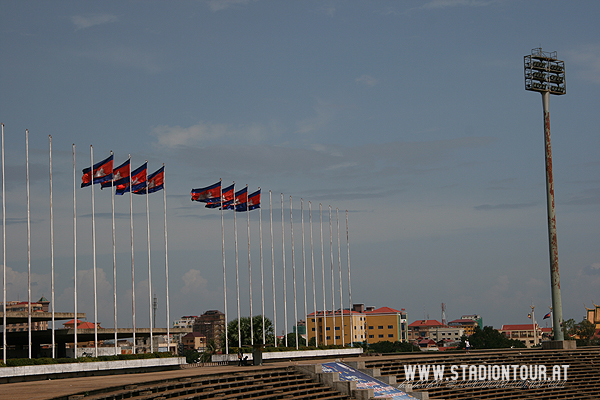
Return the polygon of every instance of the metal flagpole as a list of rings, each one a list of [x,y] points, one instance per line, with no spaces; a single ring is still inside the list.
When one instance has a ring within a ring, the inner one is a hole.
[[[337,254],[338,259],[339,279],[340,304],[341,320],[341,332],[342,346],[346,345],[345,344],[345,336],[344,319],[343,321],[344,315],[343,303],[342,280],[342,269],[341,265],[340,242],[339,219],[339,210],[337,207],[336,209],[337,236],[338,251]]]
[[[265,317],[264,284],[264,276],[263,257],[263,253],[262,230],[262,207],[259,207],[259,229],[260,251],[260,259],[261,281],[261,294],[262,316],[262,344],[264,345],[266,341],[265,322]],[[259,186],[259,191],[261,190]]]
[[[129,178],[130,207],[130,230],[131,252],[131,267],[132,289],[132,317],[133,339],[132,353],[136,355],[136,324],[135,301],[135,280],[134,257],[134,228],[133,219],[132,192],[131,159],[131,155],[129,154],[130,167]]]
[[[286,282],[285,259],[285,244],[284,221],[284,212],[283,197],[283,193],[281,193],[281,210],[282,232],[282,255],[283,277],[283,287],[284,309],[284,339],[285,347],[288,347],[287,328],[287,305],[286,286]]]
[[[27,194],[27,237],[28,259],[28,356],[31,360],[32,356],[32,336],[31,331],[32,331],[31,308],[31,244],[30,209],[30,198],[29,175],[29,140],[28,142],[29,133],[26,129],[26,172]]]
[[[331,292],[332,298],[332,319],[333,325],[332,323],[333,337],[333,344],[336,345],[336,336],[335,332],[336,328],[335,312],[335,304],[334,269],[333,247],[332,230],[332,215],[331,213],[332,209],[330,204],[329,206],[329,221],[330,243],[331,265],[331,286],[332,294]]]
[[[320,227],[321,251],[322,280],[323,309],[323,331],[324,345],[327,346],[326,318],[326,303],[325,280],[324,254],[323,226],[322,215],[322,205],[323,204],[319,203]]]
[[[278,345],[277,338],[277,323],[276,300],[275,272],[274,247],[273,240],[273,224],[272,201],[272,193],[269,189],[269,199],[270,221],[270,228],[271,250],[272,272],[272,291],[273,305],[274,343],[275,347],[279,346]]]
[[[351,331],[351,346],[353,346],[354,333],[353,326],[352,309],[353,307],[351,297],[351,283],[350,254],[349,237],[348,214],[348,210],[346,210],[346,225],[347,247],[347,258],[348,278],[349,300],[350,317]]]
[[[308,325],[307,299],[306,300],[307,295],[306,288],[306,271],[305,252],[304,221],[303,204],[303,200],[301,197],[301,220],[302,242],[302,250],[303,272],[303,280],[304,286],[303,284],[304,294],[304,305],[305,327],[305,333],[307,345],[308,345],[308,333],[307,329]]]
[[[250,321],[251,345],[254,346],[253,313],[252,290],[252,274],[251,263],[250,240],[250,230],[249,215],[249,211],[248,198],[246,198],[246,203],[247,225],[248,249],[248,256],[249,278],[249,290],[250,312]],[[248,195],[248,186],[246,183],[246,195]]]
[[[53,198],[52,175],[52,139],[50,134],[49,137],[49,181],[50,185],[49,189],[50,193],[50,233],[51,255],[51,291],[52,313],[52,358],[55,358],[56,353],[55,348],[55,298],[54,265],[54,230],[53,207]]]
[[[309,218],[310,236],[311,256],[312,278],[313,302],[313,307],[315,319],[315,345],[318,346],[318,342],[317,313],[316,298],[315,279],[315,272],[313,242],[312,216],[311,202],[309,200]]]
[[[111,191],[112,213],[112,239],[113,261],[113,291],[114,313],[114,347],[115,355],[118,355],[118,347],[117,324],[117,282],[116,259],[116,247],[115,224],[115,196],[114,177],[114,173],[111,182]],[[113,154],[111,150],[111,155]]]
[[[167,351],[170,351],[170,312],[169,289],[169,278],[168,259],[168,255],[167,214],[166,191],[166,172],[164,172],[163,185],[163,194],[164,216],[164,227],[165,249],[165,273],[166,279],[165,283],[166,287],[166,318],[167,340]],[[165,166],[163,162],[163,171]]]
[[[149,303],[149,319],[150,337],[149,335],[150,343],[150,348],[151,352],[154,352],[153,339],[153,332],[152,309],[152,291],[151,268],[151,259],[150,236],[150,228],[149,205],[148,176],[148,170],[146,166],[146,205],[147,227],[147,238],[148,260],[148,281]],[[147,163],[147,159],[145,162]]]
[[[92,239],[93,261],[93,275],[94,297],[94,347],[95,351],[94,356],[96,357],[98,356],[97,343],[97,328],[98,324],[97,311],[97,276],[96,259],[95,236],[95,218],[94,187],[94,172],[93,151],[93,147],[91,144],[90,149],[90,153],[91,165],[90,169],[91,175],[91,194],[92,216]]]
[[[293,281],[294,308],[295,328],[296,349],[298,350],[299,344],[298,320],[297,311],[296,283],[296,277],[295,258],[294,245],[293,222],[293,213],[292,200],[292,196],[290,196],[290,214],[291,236],[292,263]]]
[[[224,295],[224,304],[225,334],[225,342],[226,354],[229,354],[228,337],[227,311],[227,295],[225,259],[225,247],[224,228],[223,205],[222,178],[220,180],[220,202],[221,218],[222,240],[222,259],[223,273]]]
[[[232,204],[234,215],[234,234],[235,252],[236,274],[236,282],[237,304],[237,314],[238,336],[238,347],[240,348],[242,347],[241,334],[241,325],[240,306],[239,283],[239,267],[238,256],[237,233],[237,221],[235,209],[236,204],[236,200],[235,191],[234,192],[234,196]]]
[[[5,230],[6,222],[6,211],[5,204],[6,206],[5,197],[5,175],[4,142],[4,123],[1,124],[2,156],[2,199],[3,225],[2,223],[3,231],[3,362],[6,363],[7,357],[7,329],[6,312],[7,314],[6,304],[7,300],[6,295],[6,228]]]
[[[77,224],[76,201],[76,169],[75,144],[72,145],[73,163],[73,240],[74,262],[74,358],[77,359],[78,358],[77,351],[78,340],[77,333],[78,326],[77,321],[78,323],[77,290]]]

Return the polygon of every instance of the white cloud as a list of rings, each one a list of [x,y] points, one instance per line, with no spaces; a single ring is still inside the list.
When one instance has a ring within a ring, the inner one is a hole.
[[[568,51],[567,53],[569,60],[575,68],[576,74],[583,79],[597,84],[600,83],[600,44],[590,44],[588,45],[582,45],[573,50]],[[570,67],[567,63],[567,69]]]
[[[117,16],[109,14],[104,13],[100,14],[95,14],[86,16],[78,15],[71,17],[72,22],[75,26],[76,30],[85,29],[94,26],[109,23],[113,23],[118,21],[119,19]]]
[[[182,276],[182,280],[184,281],[184,285],[181,289],[181,293],[187,294],[191,294],[201,292],[206,292],[208,285],[208,281],[202,276],[200,271],[196,269],[191,269]]]
[[[7,294],[8,300],[16,300],[27,301],[28,287],[28,271],[19,272],[14,270],[9,266],[6,267],[6,278]],[[31,279],[32,301],[37,301],[43,294],[50,298],[50,274],[39,274],[32,272],[31,275]]]
[[[225,10],[231,8],[238,8],[246,5],[251,2],[257,0],[209,0],[207,3],[209,8],[214,12],[219,11]]]
[[[122,46],[97,50],[92,50],[80,53],[85,57],[89,58],[93,60],[105,63],[117,68],[122,68],[139,69],[151,74],[161,72],[165,67],[156,54],[138,49]]]
[[[366,85],[371,87],[375,86],[378,82],[379,81],[375,78],[369,75],[364,75],[363,73],[363,75],[356,79],[356,81],[357,83]]]
[[[420,7],[426,9],[441,9],[450,7],[465,6],[471,7],[486,6],[496,2],[495,0],[433,0]]]
[[[164,125],[157,126],[152,129],[151,135],[156,137],[158,141],[157,145],[162,148],[172,148],[195,145],[199,146],[235,140],[237,144],[246,143],[254,143],[262,141],[278,130],[275,123],[268,126],[257,124],[250,124],[236,127],[226,124],[213,123],[200,121],[198,124],[187,127],[175,126],[172,127]]]

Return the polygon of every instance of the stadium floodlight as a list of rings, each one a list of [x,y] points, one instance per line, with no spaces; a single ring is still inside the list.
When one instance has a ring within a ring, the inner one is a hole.
[[[562,309],[560,286],[555,211],[553,180],[552,159],[550,135],[549,94],[560,95],[566,94],[565,66],[563,61],[557,59],[557,52],[543,52],[541,48],[534,48],[529,55],[524,56],[525,90],[541,93],[543,106],[544,118],[546,177],[548,224],[550,259],[552,303],[552,316],[554,340],[559,341],[564,345]]]

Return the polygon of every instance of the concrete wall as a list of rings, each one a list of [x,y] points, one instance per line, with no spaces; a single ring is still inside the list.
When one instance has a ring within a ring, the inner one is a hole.
[[[39,375],[43,375],[77,373],[92,371],[99,371],[123,369],[138,368],[167,367],[185,364],[186,360],[182,357],[174,357],[170,358],[163,358],[113,361],[93,362],[73,363],[9,367],[0,368],[0,378],[22,377]]]
[[[362,354],[364,350],[361,348],[349,348],[345,349],[338,349],[316,350],[297,351],[275,352],[262,352],[262,360],[292,359],[310,357],[331,357]],[[220,355],[213,355],[211,362],[222,362],[226,361],[233,362],[238,362],[238,354],[231,354],[227,355],[224,354]],[[254,360],[253,359],[252,353],[244,353],[242,357],[248,357],[248,361]]]

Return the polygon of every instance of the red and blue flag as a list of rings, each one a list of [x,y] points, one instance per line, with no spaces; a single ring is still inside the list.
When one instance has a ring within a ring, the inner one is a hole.
[[[105,182],[101,184],[101,189],[114,186],[122,185],[129,181],[130,169],[130,158],[122,164],[116,168],[113,169],[113,175],[112,180]]]
[[[131,173],[131,185],[134,193],[145,188],[146,184],[147,174],[147,161],[144,164],[132,172]],[[126,180],[123,184],[117,186],[115,194],[120,195],[130,191],[130,181]]]
[[[247,189],[247,187],[246,187],[235,193],[235,198],[231,200],[226,203],[223,203],[223,208],[225,209],[234,210],[239,211],[237,210],[241,207],[246,207],[246,204],[248,200]]]
[[[192,189],[191,192],[191,200],[193,201],[206,202],[213,199],[219,199],[221,192],[221,183],[220,181],[215,184],[204,188]]]
[[[546,319],[551,317],[551,312],[547,313],[546,315],[544,315],[543,319]]]
[[[261,191],[259,188],[259,190],[249,195],[246,203],[240,204],[238,207],[237,205],[235,210],[239,212],[246,211],[250,211],[255,209],[260,208],[260,203]]]
[[[92,185],[92,174],[93,176],[93,184],[103,183],[107,181],[111,181],[113,178],[113,155],[111,154],[108,158],[95,164],[92,168],[87,168],[83,169],[82,183],[81,188],[86,187]]]
[[[148,193],[153,193],[163,189],[164,187],[164,166],[158,170],[147,177],[147,187]],[[145,186],[138,190],[134,191],[135,194],[146,194],[146,188]]]
[[[204,206],[207,208],[217,208],[221,206],[221,203],[225,203],[230,201],[233,199],[234,195],[234,188],[235,184],[233,184],[228,187],[222,190],[220,200],[218,197],[214,199],[208,199],[205,201],[208,203]]]

